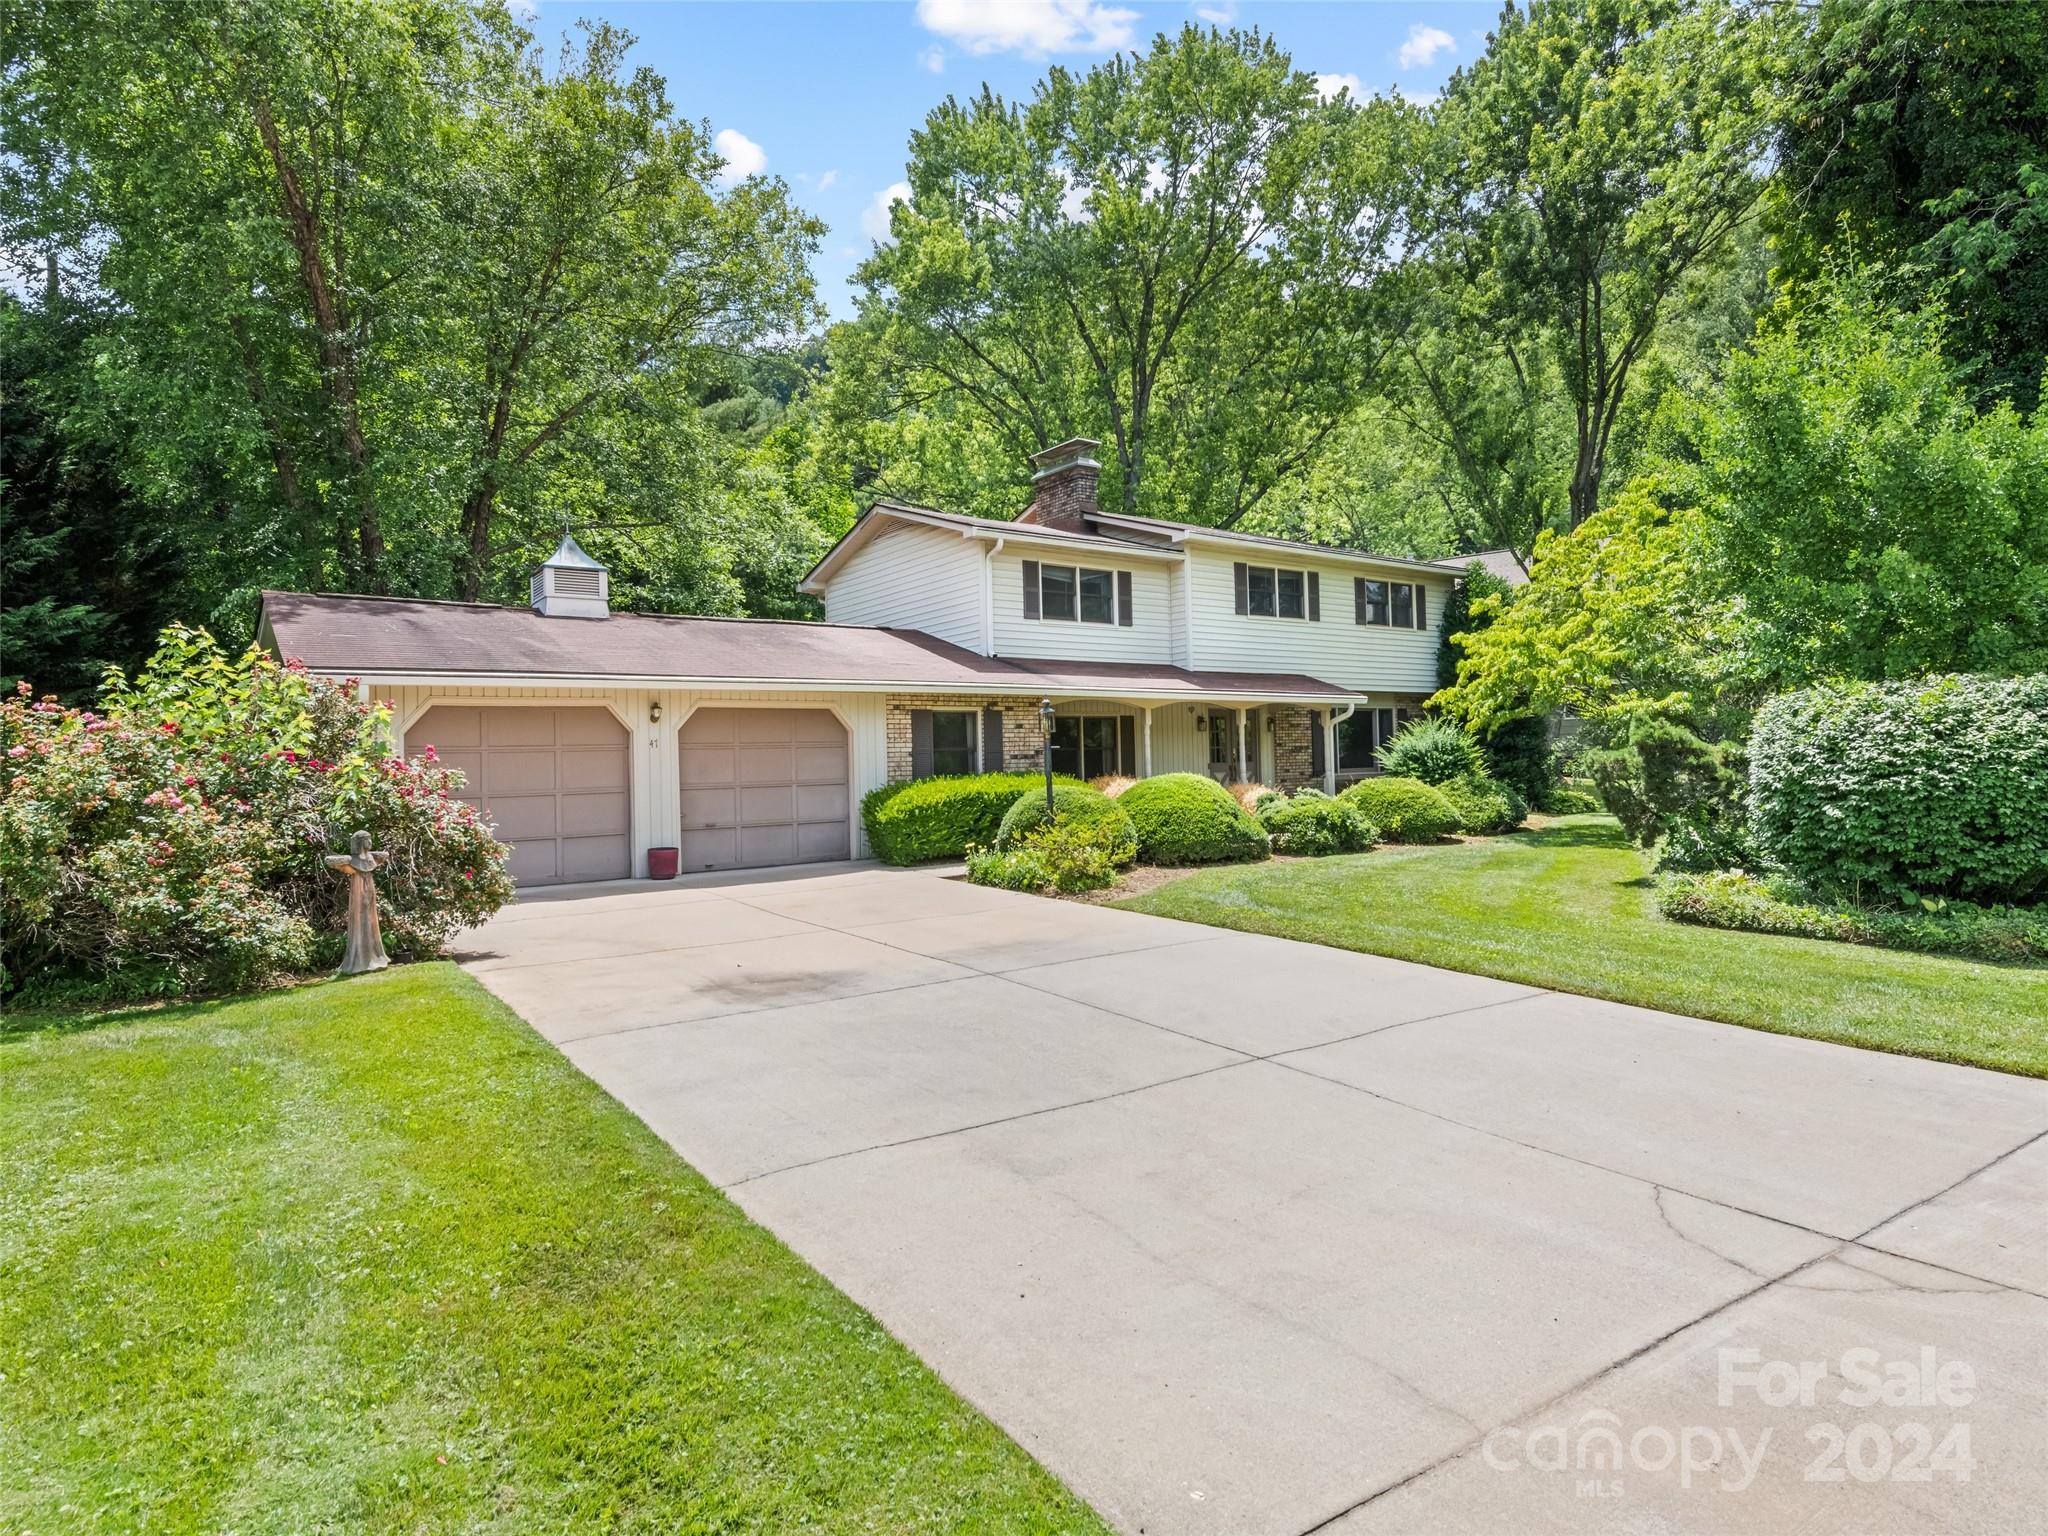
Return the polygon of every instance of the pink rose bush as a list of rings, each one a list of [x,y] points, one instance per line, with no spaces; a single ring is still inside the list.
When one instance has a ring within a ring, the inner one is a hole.
[[[68,708],[23,689],[0,705],[0,985],[19,995],[135,997],[237,989],[333,963],[340,951],[347,887],[322,862],[360,826],[392,857],[378,879],[384,941],[395,959],[433,956],[454,933],[489,916],[513,895],[503,848],[475,809],[453,798],[462,776],[423,757],[408,761],[389,755],[389,710],[357,699],[353,683],[319,678],[255,652],[232,659],[203,631],[174,627],[134,680],[110,672],[97,711]]]

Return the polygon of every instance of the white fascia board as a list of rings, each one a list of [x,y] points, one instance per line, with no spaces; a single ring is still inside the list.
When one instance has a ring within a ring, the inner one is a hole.
[[[1366,700],[1364,693],[1302,693],[1280,690],[1206,692],[1184,688],[1164,689],[1103,684],[1050,686],[1046,679],[1013,681],[977,680],[944,683],[881,680],[725,678],[641,675],[451,672],[365,673],[350,669],[336,671],[309,665],[308,670],[320,676],[357,676],[373,688],[503,687],[614,690],[732,691],[818,693],[981,694],[1026,697],[1138,699],[1160,702],[1221,702],[1333,704]]]
[[[1140,519],[1126,519],[1114,514],[1097,514],[1097,520],[1108,524],[1164,533],[1177,545],[1198,544],[1250,551],[1262,551],[1280,559],[1292,551],[1299,559],[1327,559],[1341,563],[1360,564],[1424,572],[1449,579],[1457,575],[1436,562],[1389,556],[1293,541],[1277,541],[1233,534],[1225,530],[1197,529],[1161,529]]]

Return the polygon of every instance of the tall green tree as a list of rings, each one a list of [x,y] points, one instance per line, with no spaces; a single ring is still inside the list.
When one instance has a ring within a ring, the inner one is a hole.
[[[1943,0],[1821,0],[1800,53],[1781,145],[1788,264],[1809,276],[1819,272],[1826,249],[1848,238],[1860,258],[1903,269],[1907,286],[1924,298],[1937,287],[1949,312],[1948,343],[1956,361],[1972,371],[1971,389],[1980,408],[2010,398],[2023,412],[2034,408],[2048,351],[2048,9],[2038,4],[1955,5]]]
[[[1941,671],[2020,673],[2048,669],[2048,410],[2025,417],[2007,401],[1983,413],[1973,410],[1967,370],[1945,355],[1946,317],[1938,308],[1902,312],[1883,303],[1884,275],[1838,267],[1810,291],[1786,295],[1749,352],[1731,358],[1723,390],[1705,398],[1696,432],[1705,504],[1715,528],[1714,581],[1741,598],[1759,671],[1779,687],[1833,677],[1896,678]]]
[[[1405,396],[1418,419],[1427,419],[1478,502],[1500,506],[1497,522],[1517,549],[1547,515],[1542,487],[1549,372],[1565,406],[1566,506],[1573,527],[1594,513],[1628,394],[1686,278],[1719,259],[1762,195],[1783,59],[1778,12],[1710,0],[1600,0],[1569,4],[1533,0],[1526,10],[1508,6],[1484,56],[1453,78],[1435,122],[1442,138],[1432,159],[1435,245],[1417,271],[1432,294],[1421,315],[1426,341],[1403,348],[1409,376]]]
[[[814,314],[808,263],[820,231],[771,180],[725,184],[703,126],[678,119],[657,78],[624,62],[630,39],[603,25],[586,28],[550,69],[496,0],[95,0],[27,0],[10,15],[0,101],[7,137],[0,182],[6,249],[61,257],[62,285],[103,300],[111,320],[67,428],[108,446],[139,504],[192,552],[183,569],[184,615],[233,627],[263,584],[464,596],[510,596],[567,519],[630,534],[645,592],[693,594],[731,609],[747,585],[728,564],[776,541],[720,536],[746,454],[699,423],[695,395],[739,350],[799,332]]]
[[[894,208],[891,236],[860,269],[860,321],[834,342],[832,389],[915,438],[922,419],[961,422],[1014,488],[1026,454],[1075,434],[1102,438],[1111,458],[1103,492],[1110,505],[1227,526],[1244,518],[1279,480],[1304,464],[1347,413],[1385,348],[1374,324],[1375,286],[1401,250],[1411,110],[1383,101],[1326,100],[1273,42],[1257,33],[1189,28],[1079,75],[1055,66],[1024,105],[984,91],[937,107],[911,140],[910,201]],[[880,466],[886,487],[915,494],[893,462]]]

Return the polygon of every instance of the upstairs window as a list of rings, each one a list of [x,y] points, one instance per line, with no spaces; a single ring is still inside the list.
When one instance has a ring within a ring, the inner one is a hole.
[[[1234,563],[1235,611],[1241,615],[1315,621],[1319,620],[1319,579],[1315,571]]]
[[[1427,588],[1420,584],[1382,581],[1360,577],[1354,579],[1355,620],[1357,624],[1420,630],[1428,629]]]
[[[1103,569],[1049,564],[1028,560],[1022,562],[1023,584],[1023,617],[1028,618],[1129,627],[1133,623],[1130,573]]]

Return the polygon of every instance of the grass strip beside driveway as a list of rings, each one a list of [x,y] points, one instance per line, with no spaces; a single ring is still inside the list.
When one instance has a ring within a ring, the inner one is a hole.
[[[1381,848],[1368,854],[1210,869],[1115,904],[1132,910],[1367,952],[1762,1029],[2031,1075],[2048,1077],[2048,969],[2005,966],[1819,941],[1712,929],[1674,923],[1655,911],[1647,861],[1609,817],[1572,817],[1508,837],[1434,846]]]
[[[9,1028],[0,1045],[0,1466],[0,1529],[43,1532],[190,1531],[1103,1532],[1092,1513],[856,1306],[731,1204],[511,1013],[451,965],[430,965],[84,1027]]]

